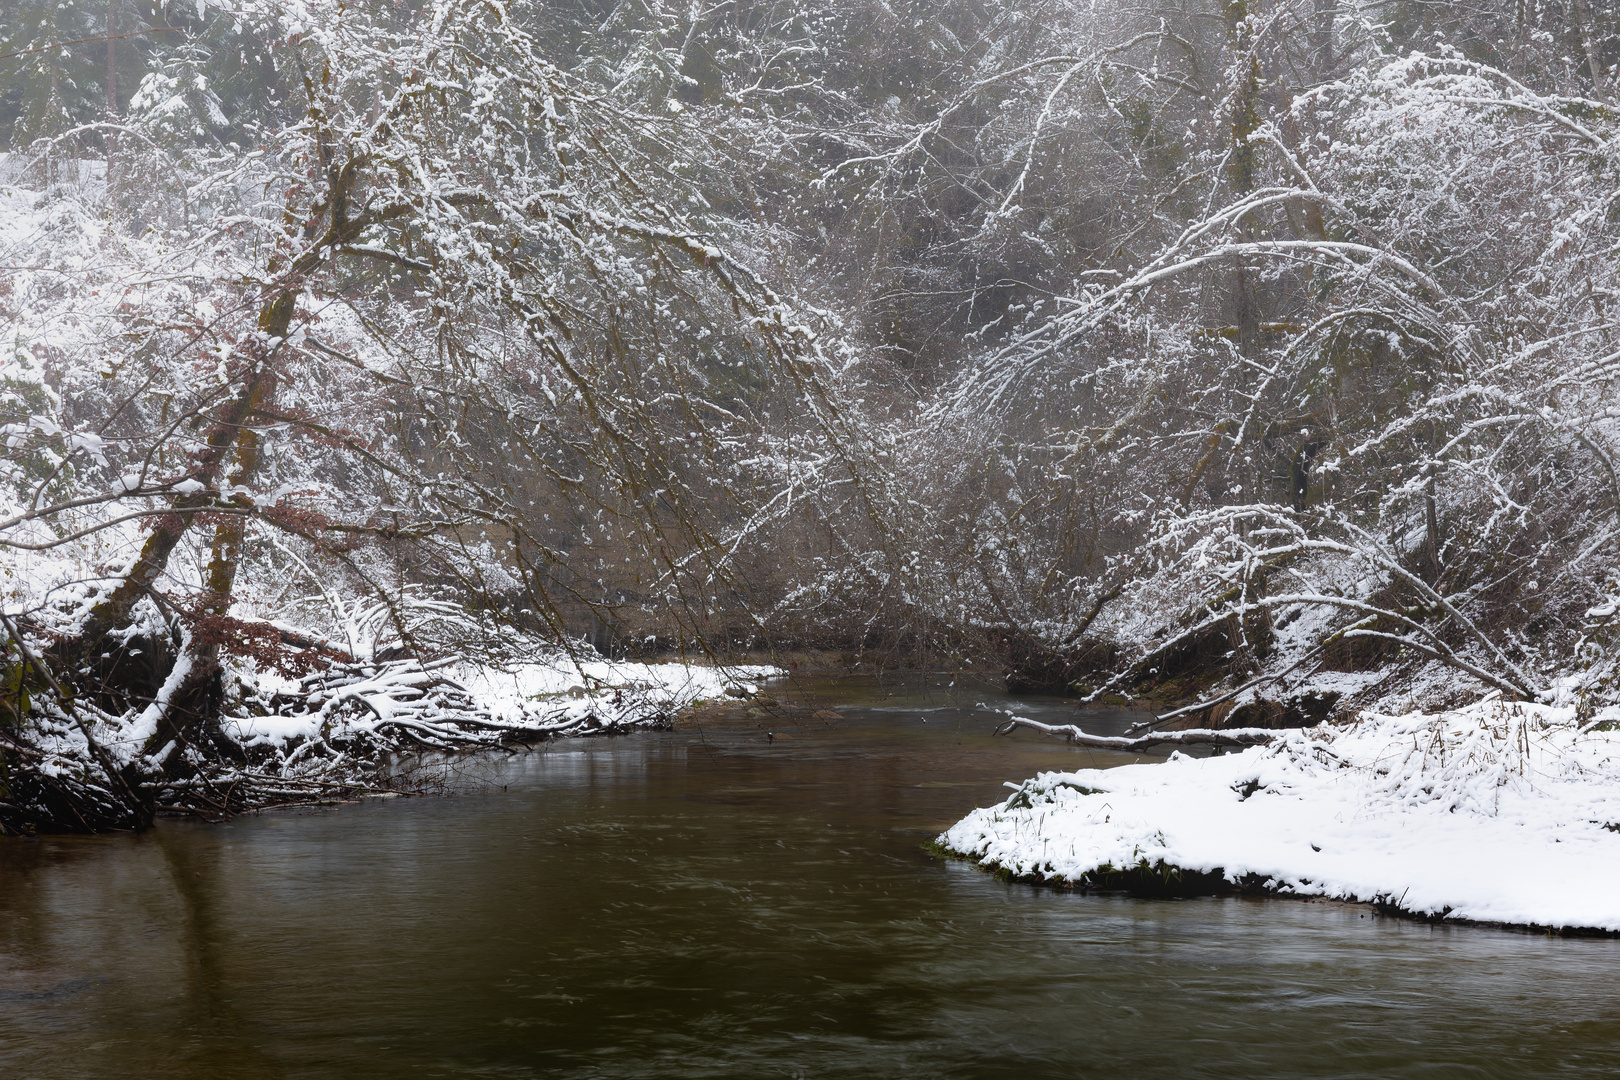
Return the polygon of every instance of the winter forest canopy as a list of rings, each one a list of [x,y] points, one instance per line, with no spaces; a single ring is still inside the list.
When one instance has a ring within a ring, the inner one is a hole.
[[[395,745],[470,746],[550,723],[489,716],[442,670],[555,652],[765,657],[784,648],[1004,670],[1016,686],[1189,704],[1205,723],[1300,724],[1358,705],[1460,704],[1488,693],[1589,709],[1612,703],[1619,497],[1620,14],[1585,0],[1456,3],[1257,0],[1126,5],[1079,2],[533,3],[522,0],[116,0],[93,4],[7,0],[0,26],[0,424],[0,607],[6,643],[0,725],[0,828],[137,825],[162,808],[220,809],[347,781]]]

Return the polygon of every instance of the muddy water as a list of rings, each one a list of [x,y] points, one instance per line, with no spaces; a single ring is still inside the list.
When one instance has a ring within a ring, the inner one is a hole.
[[[1620,1075],[1620,943],[1418,925],[1335,904],[1242,900],[1136,901],[1010,886],[922,851],[922,843],[970,807],[999,799],[1002,781],[1106,759],[1033,740],[989,738],[994,719],[947,698],[848,689],[843,721],[750,720],[607,740],[562,743],[481,771],[482,793],[245,819],[221,828],[168,823],[149,836],[0,841],[0,1078],[728,1077],[1515,1077]],[[1094,714],[1087,726],[1117,730],[1127,718]],[[1052,701],[1033,707],[1056,720],[1066,708]]]

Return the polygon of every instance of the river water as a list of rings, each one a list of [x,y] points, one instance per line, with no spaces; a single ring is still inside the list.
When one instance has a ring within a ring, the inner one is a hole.
[[[96,1078],[731,1077],[1515,1077],[1620,1075],[1620,943],[1401,922],[1355,906],[1275,900],[1135,900],[1011,885],[925,852],[922,844],[971,807],[1003,798],[1002,784],[1044,769],[1109,764],[1107,757],[1032,739],[991,739],[994,718],[964,699],[848,688],[841,721],[739,720],[679,731],[557,743],[463,778],[477,793],[267,815],[220,826],[167,823],[147,835],[0,840],[0,1080]],[[1036,716],[1067,720],[1061,702],[1027,702]],[[1128,717],[1088,715],[1088,728],[1117,731]]]

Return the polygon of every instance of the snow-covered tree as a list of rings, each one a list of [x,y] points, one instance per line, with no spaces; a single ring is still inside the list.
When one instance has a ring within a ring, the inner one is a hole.
[[[120,136],[143,147],[138,232],[94,221],[87,205],[63,198],[13,248],[30,266],[9,297],[16,411],[10,428],[13,497],[0,544],[29,566],[9,607],[26,681],[36,693],[71,687],[96,696],[99,712],[140,729],[117,766],[116,788],[187,779],[209,757],[234,753],[216,726],[227,690],[221,655],[257,649],[278,602],[271,585],[323,563],[383,602],[396,649],[430,650],[407,599],[411,589],[445,588],[482,617],[562,642],[591,611],[603,618],[628,602],[695,624],[748,615],[733,569],[756,535],[786,511],[808,479],[782,461],[825,459],[809,480],[825,484],[864,452],[839,403],[839,376],[807,318],[732,253],[736,230],[704,200],[709,135],[677,112],[556,66],[538,48],[520,11],[501,4],[450,0],[411,11],[388,5],[246,3],[229,12],[258,41],[274,42],[284,127],[259,126],[252,150],[210,139],[219,104],[183,49],[154,66],[133,97]],[[306,648],[308,636],[271,626],[286,645]]]

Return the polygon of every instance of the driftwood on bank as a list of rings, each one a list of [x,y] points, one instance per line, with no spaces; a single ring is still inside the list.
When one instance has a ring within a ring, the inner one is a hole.
[[[1280,732],[1261,728],[1238,728],[1220,731],[1201,729],[1151,733],[1136,737],[1095,735],[1084,732],[1076,725],[1051,725],[1021,717],[1013,717],[996,728],[995,735],[1005,735],[1022,726],[1050,735],[1062,737],[1074,744],[1090,748],[1129,752],[1162,746],[1196,745],[1242,747],[1266,745],[1274,741]]]

